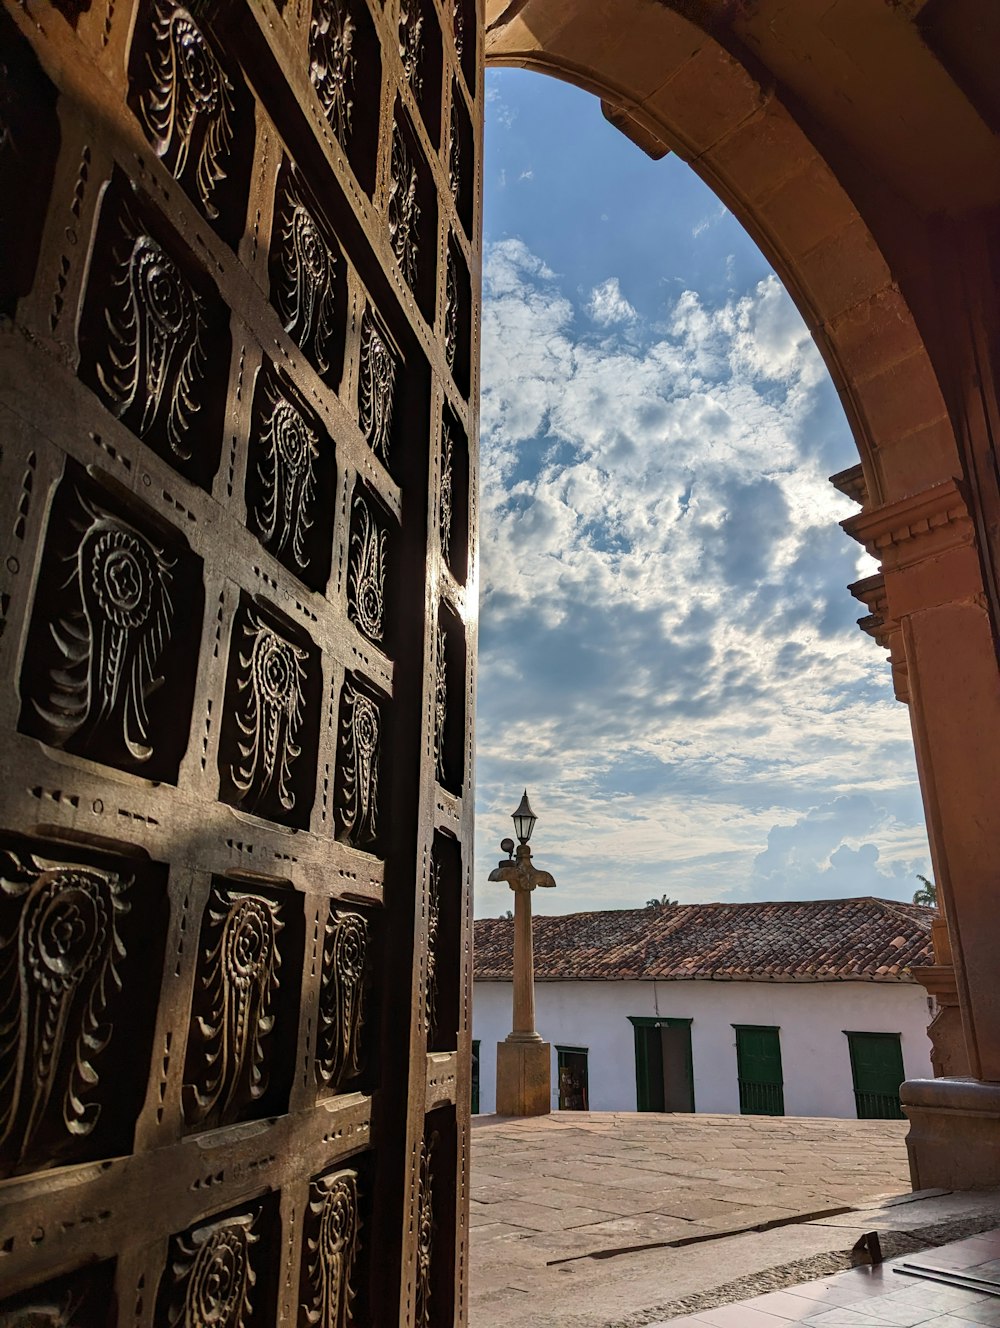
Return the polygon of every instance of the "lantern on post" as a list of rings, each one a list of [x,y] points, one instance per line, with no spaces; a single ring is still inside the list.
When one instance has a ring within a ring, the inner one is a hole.
[[[513,971],[513,1028],[507,1038],[497,1046],[497,1111],[499,1115],[522,1116],[546,1114],[551,1110],[551,1049],[535,1029],[531,893],[537,887],[554,888],[556,884],[551,874],[534,868],[528,843],[538,818],[531,808],[525,788],[521,802],[511,817],[519,843],[513,856],[514,845],[511,839],[502,840],[501,849],[509,854],[489,875],[490,882],[505,881],[515,895]]]

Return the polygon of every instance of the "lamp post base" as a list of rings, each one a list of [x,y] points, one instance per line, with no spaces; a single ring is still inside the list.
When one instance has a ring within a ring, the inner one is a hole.
[[[505,1041],[497,1044],[496,1112],[502,1116],[537,1116],[550,1113],[551,1107],[551,1045],[547,1042],[539,1041]]]

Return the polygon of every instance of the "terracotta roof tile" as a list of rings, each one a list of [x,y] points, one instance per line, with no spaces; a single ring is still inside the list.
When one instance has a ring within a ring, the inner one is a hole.
[[[933,963],[930,934],[934,910],[916,905],[867,897],[796,902],[708,903],[534,917],[535,977],[544,980],[700,979],[794,981],[865,980],[911,981],[908,968]],[[476,979],[511,980],[513,920],[488,918],[475,921],[475,975]]]

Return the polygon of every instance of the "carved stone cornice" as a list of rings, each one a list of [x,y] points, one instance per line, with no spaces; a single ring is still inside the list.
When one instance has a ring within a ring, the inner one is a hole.
[[[871,510],[862,512],[841,522],[844,531],[864,546],[871,556],[878,559],[885,570],[905,567],[953,548],[974,543],[974,529],[966,500],[956,480],[951,479],[930,489]]]
[[[833,487],[863,508],[867,506],[869,501],[868,488],[862,465],[859,463],[829,477],[829,481]]]

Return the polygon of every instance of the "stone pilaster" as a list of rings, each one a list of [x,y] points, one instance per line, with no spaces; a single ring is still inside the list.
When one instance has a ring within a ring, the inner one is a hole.
[[[996,983],[996,957],[1000,943],[1000,915],[996,909],[997,849],[1000,840],[1000,677],[972,521],[960,484],[950,480],[924,492],[850,518],[843,527],[881,562],[881,573],[851,588],[870,610],[861,625],[890,651],[896,695],[908,702],[939,900],[946,926],[935,938],[936,965],[920,979],[940,1005],[931,1029],[936,1073],[942,1076],[971,1075],[969,1081],[946,1077],[903,1085],[902,1100],[912,1123],[908,1143],[915,1184],[952,1185],[959,1174],[986,1185],[1000,1182],[1000,1086],[985,1093],[963,1086],[959,1110],[956,1085],[979,1082],[1000,1085],[1000,1003]]]

